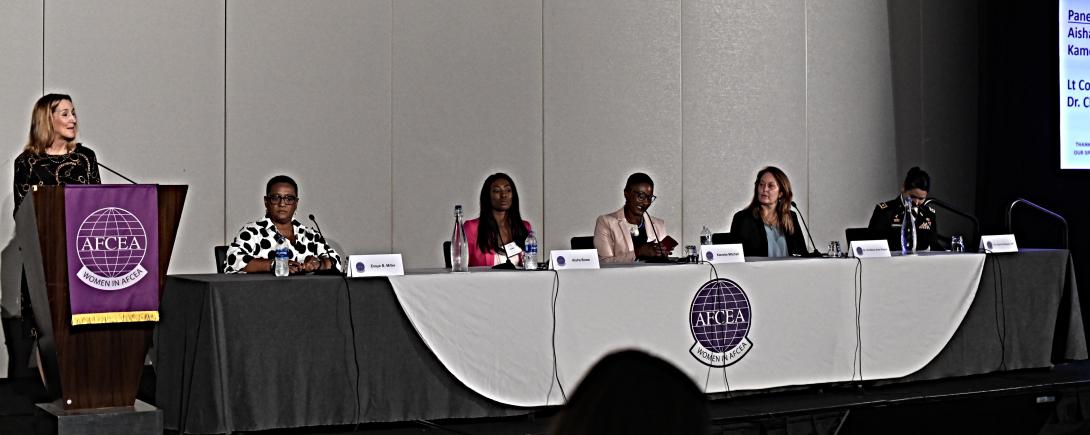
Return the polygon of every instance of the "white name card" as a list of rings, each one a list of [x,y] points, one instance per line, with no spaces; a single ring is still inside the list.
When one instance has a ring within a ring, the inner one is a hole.
[[[382,254],[380,255],[350,255],[348,263],[349,277],[399,276],[404,274],[404,268],[401,254]]]
[[[1004,234],[1000,235],[986,235],[982,236],[979,248],[980,252],[991,253],[1005,253],[1018,252],[1015,236],[1012,234]]]
[[[851,243],[850,248],[849,255],[860,258],[887,257],[892,257],[887,240],[858,240]]]
[[[504,246],[505,251],[508,258],[516,257],[519,254],[523,252],[514,241]],[[517,260],[512,262],[517,264]]]
[[[556,250],[550,251],[550,269],[556,270],[577,269],[600,269],[597,249],[582,249],[580,250]]]
[[[707,262],[716,264],[723,263],[741,263],[745,261],[744,253],[742,244],[723,244],[719,245],[700,245],[700,254],[702,259]]]

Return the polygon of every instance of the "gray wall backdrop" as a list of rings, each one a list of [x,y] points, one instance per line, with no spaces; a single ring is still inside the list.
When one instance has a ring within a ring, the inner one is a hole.
[[[409,267],[442,266],[441,242],[450,236],[453,204],[462,203],[473,216],[481,183],[490,172],[506,171],[520,188],[523,215],[538,229],[545,250],[567,248],[569,237],[591,234],[596,216],[621,207],[623,179],[634,170],[651,174],[660,200],[650,209],[680,242],[694,243],[702,225],[726,232],[731,214],[748,203],[756,170],[771,163],[786,170],[819,245],[842,239],[844,227],[865,225],[875,202],[894,197],[905,169],[918,164],[933,172],[936,195],[969,207],[975,187],[975,91],[962,90],[975,78],[975,2],[836,0],[646,0],[190,0],[22,0],[0,3],[0,143],[5,144],[0,179],[11,180],[12,161],[25,143],[31,105],[44,92],[72,93],[80,118],[80,139],[96,150],[102,162],[142,182],[189,184],[190,192],[169,273],[213,272],[212,245],[225,244],[244,223],[261,217],[264,182],[275,173],[289,173],[301,183],[299,219],[312,212],[345,253],[403,253]],[[0,239],[11,240],[12,220],[0,218]],[[5,190],[0,213],[10,217],[13,196]],[[122,181],[104,172],[104,182]]]

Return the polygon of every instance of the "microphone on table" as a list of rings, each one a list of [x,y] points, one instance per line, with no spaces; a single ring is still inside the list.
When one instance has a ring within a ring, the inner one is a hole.
[[[968,219],[973,224],[973,232],[971,235],[971,239],[964,241],[966,246],[977,246],[970,243],[979,237],[980,229],[980,224],[976,217],[970,214],[956,208],[946,202],[934,197],[929,197],[922,202],[923,206],[935,205],[961,217]],[[936,237],[939,235],[935,233]]]
[[[308,217],[314,224],[317,231],[319,235],[323,240],[324,242],[325,238],[324,235],[316,219],[314,214],[309,214]]]
[[[651,217],[647,212],[645,207],[643,215],[644,214],[646,221],[650,224],[651,228],[655,235],[656,240],[658,240],[658,249],[659,253],[658,257],[662,259],[657,261],[665,261],[669,259],[665,252],[662,246],[662,238],[654,227],[653,221]]]
[[[791,200],[791,205],[798,213],[799,218],[805,230],[807,237],[814,248],[812,252],[808,253],[807,256],[821,256],[821,253],[817,250],[817,246],[814,242],[808,226],[805,221],[803,214],[797,205],[795,201]]]
[[[314,224],[322,243],[329,245],[316,219],[314,214],[309,214],[308,217]],[[330,269],[323,270],[319,268],[315,273],[324,274],[326,273],[333,274],[339,273],[335,263],[332,257],[329,257],[331,264]]]
[[[116,175],[133,184],[139,184],[133,180],[103,164],[99,161],[96,161],[96,165]]]

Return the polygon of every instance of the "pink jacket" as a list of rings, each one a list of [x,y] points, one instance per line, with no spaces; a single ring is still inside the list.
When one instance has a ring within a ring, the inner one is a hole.
[[[479,218],[475,218],[464,222],[463,227],[466,236],[469,252],[469,267],[484,266],[494,266],[495,257],[495,252],[481,252],[477,246],[477,242],[479,223]],[[523,224],[528,231],[532,231],[529,221],[523,220]],[[522,254],[519,254],[518,258],[513,261],[516,265],[521,264],[521,260]]]
[[[601,262],[612,263],[635,262],[636,258],[629,225],[625,218],[623,208],[615,212],[599,216],[596,221],[594,236],[594,244]],[[648,242],[657,242],[668,236],[664,220],[656,218],[651,218],[651,224],[646,227]]]

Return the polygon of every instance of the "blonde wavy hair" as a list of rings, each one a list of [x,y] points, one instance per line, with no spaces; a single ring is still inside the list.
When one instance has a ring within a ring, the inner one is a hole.
[[[68,95],[62,94],[48,94],[37,100],[32,111],[28,142],[23,151],[35,154],[44,154],[56,137],[56,133],[53,128],[52,115],[59,103],[63,101],[67,101],[72,102],[72,98]],[[67,144],[67,150],[70,151],[75,148],[76,143],[73,141]]]

